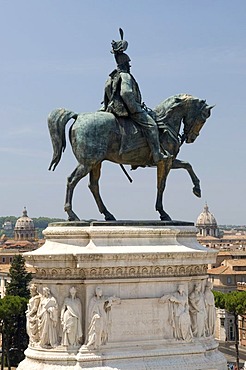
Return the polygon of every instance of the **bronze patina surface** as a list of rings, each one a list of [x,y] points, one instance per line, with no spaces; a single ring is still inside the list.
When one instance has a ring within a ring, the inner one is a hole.
[[[73,193],[76,186],[81,179],[89,174],[89,187],[93,195],[99,210],[104,216],[106,221],[116,220],[113,214],[109,212],[104,204],[99,191],[99,181],[102,162],[106,160],[122,165],[124,164],[131,165],[133,170],[139,167],[157,166],[157,197],[155,207],[159,213],[161,221],[171,221],[171,217],[166,213],[163,207],[163,195],[166,184],[166,180],[171,169],[184,168],[189,174],[193,184],[193,192],[196,196],[201,197],[200,181],[189,163],[176,158],[183,143],[193,143],[199,135],[201,129],[211,113],[212,106],[208,105],[205,100],[186,94],[179,94],[169,97],[158,105],[152,110],[148,109],[142,101],[140,90],[135,78],[130,74],[130,57],[124,53],[128,45],[127,41],[123,40],[123,31],[120,29],[121,41],[112,41],[112,52],[115,57],[117,67],[110,75],[106,83],[104,103],[100,111],[93,113],[76,113],[63,108],[52,111],[48,118],[48,125],[53,148],[53,157],[49,169],[55,169],[59,162],[66,145],[65,127],[70,119],[75,119],[69,131],[69,137],[73,152],[79,164],[68,178],[65,203],[64,207],[70,221],[75,221],[80,219],[73,211],[72,204]]]

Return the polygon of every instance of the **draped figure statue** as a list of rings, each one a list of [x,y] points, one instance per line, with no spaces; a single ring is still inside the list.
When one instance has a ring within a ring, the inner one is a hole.
[[[76,296],[77,292],[76,288],[72,287],[69,291],[71,295],[65,299],[63,306],[61,310],[61,322],[63,331],[62,332],[62,339],[61,344],[65,346],[77,346],[80,344],[82,336],[83,336],[82,331],[82,308],[80,299]]]
[[[89,305],[88,315],[89,321],[88,333],[87,338],[87,342],[86,346],[89,348],[98,349],[102,344],[106,344],[108,338],[108,334],[109,314],[111,307],[114,303],[119,305],[120,301],[120,298],[112,297],[107,297],[103,296],[102,288],[97,287],[95,291],[95,296],[91,298]]]
[[[169,307],[169,322],[173,329],[173,336],[178,340],[190,341],[192,338],[191,324],[190,320],[187,294],[185,292],[185,288],[183,285],[179,285],[177,291],[169,295],[164,296],[160,298],[159,303],[168,303]]]
[[[191,320],[191,326],[193,334],[196,337],[201,337],[205,336],[205,325],[207,314],[206,316],[206,311],[204,299],[204,295],[202,292],[200,283],[198,283],[194,285],[194,289],[193,290],[189,296],[189,302],[190,308],[189,308]]]
[[[41,347],[47,348],[52,347],[56,347],[58,343],[57,329],[58,315],[58,307],[56,299],[51,295],[51,290],[47,287],[43,287],[43,294],[41,298],[37,314],[38,320],[38,326],[40,338],[40,342],[39,343]]]
[[[205,287],[204,297],[206,310],[206,314],[207,314],[205,326],[206,332],[206,336],[214,336],[215,334],[216,315],[216,311],[214,297],[212,290],[212,283],[208,281]]]
[[[40,336],[39,338],[38,321],[37,313],[41,297],[41,295],[38,291],[37,286],[36,284],[31,284],[30,287],[30,291],[31,297],[27,305],[26,318],[26,325],[27,333],[29,337],[29,345],[33,346],[34,344],[39,342]]]

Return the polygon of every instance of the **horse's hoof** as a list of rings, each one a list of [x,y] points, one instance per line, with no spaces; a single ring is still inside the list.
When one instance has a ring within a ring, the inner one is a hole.
[[[161,221],[172,221],[171,217],[166,213],[162,214],[160,217]]]
[[[193,191],[194,195],[200,198],[201,198],[201,191],[200,187],[195,187],[197,186],[193,187]]]
[[[75,221],[80,221],[79,218],[69,217],[68,218],[69,223],[70,222]]]
[[[68,214],[68,221],[80,221],[80,220],[76,214],[72,211],[71,213],[71,210]]]
[[[113,215],[109,213],[110,214],[106,214],[105,217],[105,221],[116,221],[116,219]]]
[[[68,221],[70,222],[71,221],[80,221],[80,220],[77,216],[75,217],[68,217]]]

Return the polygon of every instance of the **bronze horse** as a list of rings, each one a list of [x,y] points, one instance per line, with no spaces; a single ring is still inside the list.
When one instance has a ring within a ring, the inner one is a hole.
[[[132,122],[125,126],[112,114],[107,112],[83,113],[79,114],[63,109],[56,109],[49,114],[48,125],[53,147],[53,158],[50,165],[49,170],[56,168],[66,147],[65,126],[70,119],[75,119],[69,131],[69,137],[73,152],[79,164],[67,179],[66,199],[64,208],[70,221],[79,220],[72,208],[72,200],[74,188],[81,179],[89,174],[89,187],[97,204],[100,213],[104,214],[106,220],[115,220],[114,216],[108,211],[102,200],[99,190],[99,181],[102,161],[107,160],[115,163],[132,165],[133,168],[153,165],[150,150],[141,128]],[[200,131],[211,112],[212,106],[208,106],[206,101],[186,94],[179,94],[170,97],[158,105],[152,112],[155,116],[159,131],[159,137],[162,150],[172,154],[167,159],[157,164],[157,196],[155,208],[159,212],[161,220],[171,220],[170,216],[163,210],[163,194],[168,174],[171,169],[183,168],[187,170],[193,183],[193,192],[196,196],[201,197],[200,182],[189,163],[176,159],[181,146],[184,142],[193,143],[198,136]],[[131,136],[127,136],[130,146],[124,149],[122,145],[122,133],[126,134],[127,126]],[[183,134],[179,133],[183,121]]]

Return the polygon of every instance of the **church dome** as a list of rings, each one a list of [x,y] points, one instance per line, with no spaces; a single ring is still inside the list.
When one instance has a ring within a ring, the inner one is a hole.
[[[26,208],[24,207],[22,218],[21,216],[16,222],[15,226],[15,230],[33,230],[35,229],[33,220],[32,219],[28,217]]]
[[[210,212],[208,207],[207,204],[206,204],[202,213],[198,216],[196,224],[197,227],[202,226],[216,226],[217,228],[217,222],[213,214]]]
[[[197,227],[199,232],[199,236],[209,236],[218,237],[219,235],[219,230],[217,224],[217,222],[213,214],[210,212],[207,204],[206,203],[203,212],[199,215],[197,219],[196,226]]]
[[[24,206],[23,215],[18,219],[17,219],[14,230],[15,236],[15,240],[34,240],[36,236],[36,232],[33,220],[32,219],[28,217],[26,208]]]

